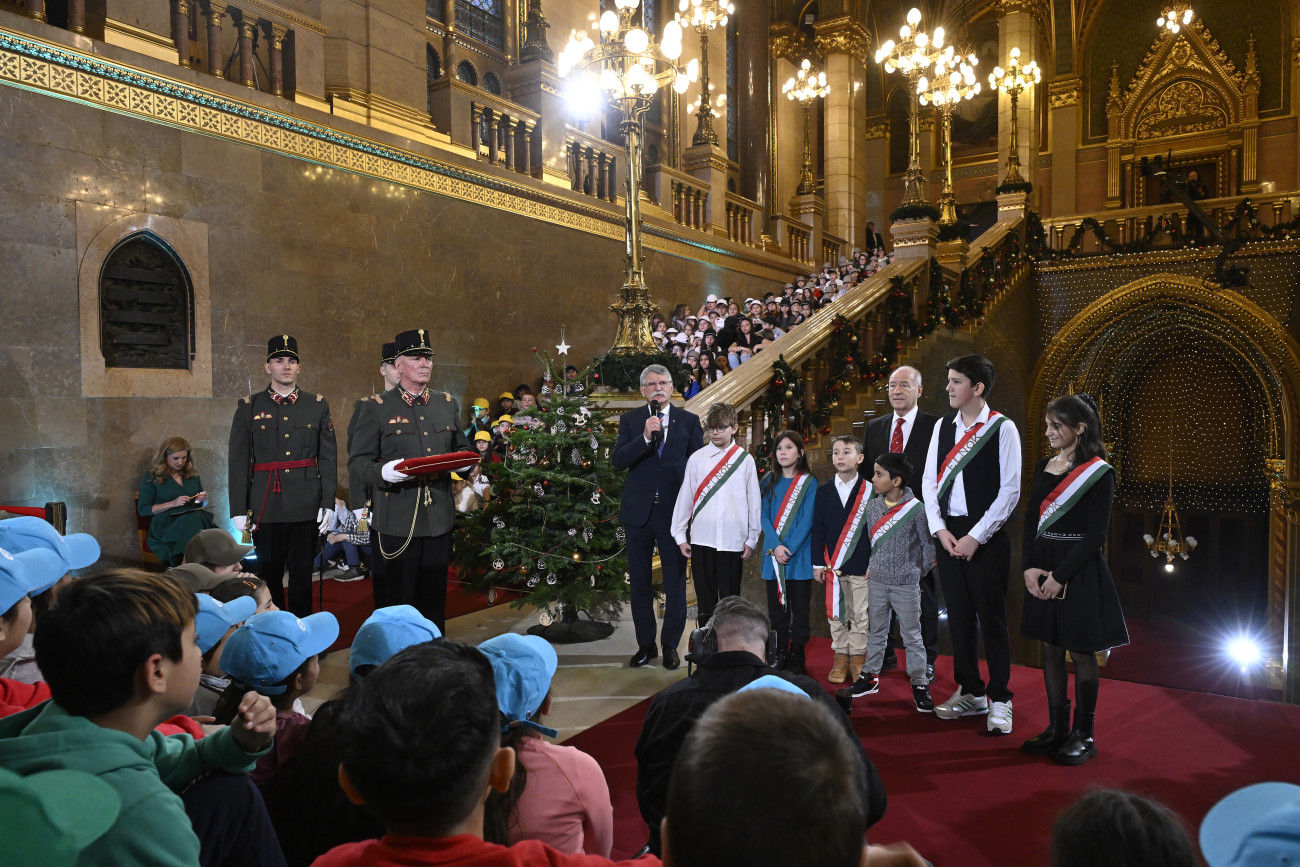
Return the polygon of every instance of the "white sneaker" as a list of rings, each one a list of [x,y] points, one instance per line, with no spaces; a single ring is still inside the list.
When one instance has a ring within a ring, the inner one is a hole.
[[[1012,730],[1012,723],[1013,713],[1012,702],[1010,700],[1003,702],[994,701],[990,704],[987,719],[987,729],[989,733],[1004,734],[1010,734]]]
[[[963,693],[959,686],[956,691],[944,702],[935,707],[935,715],[941,719],[954,719],[965,716],[984,714],[988,712],[988,702],[986,696],[976,696]]]

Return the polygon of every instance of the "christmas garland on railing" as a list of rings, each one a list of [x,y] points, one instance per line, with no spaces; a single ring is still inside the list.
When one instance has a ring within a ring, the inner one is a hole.
[[[938,223],[940,212],[935,206],[925,203],[902,204],[892,212],[889,218],[892,223],[903,220],[921,219],[928,218]]]
[[[939,224],[937,242],[966,241],[970,239],[971,226],[968,221],[959,219],[953,224]]]
[[[995,194],[1002,195],[1019,192],[1030,193],[1033,189],[1033,184],[1027,181],[1019,182],[1006,182],[1000,185],[995,188]]]
[[[1043,259],[1048,252],[1047,237],[1041,217],[1036,211],[1029,210],[1026,219],[1026,230],[1030,255],[1035,259]]]
[[[930,283],[927,301],[926,319],[917,327],[916,336],[924,337],[934,332],[940,324],[952,324],[950,320],[953,314],[949,281],[936,258],[930,260]]]
[[[807,440],[810,430],[810,420],[804,402],[805,388],[797,372],[781,355],[772,366],[772,379],[767,392],[764,411],[764,438],[756,459],[757,469],[760,476],[774,468],[774,453],[777,435],[786,430],[794,430]]]
[[[840,403],[841,390],[852,387],[852,381],[849,377],[852,366],[858,362],[859,338],[855,328],[844,316],[836,316],[832,322],[830,344],[831,358],[826,376],[811,416],[813,424],[819,426],[825,435],[831,431],[827,424],[833,411]]]
[[[590,368],[590,377],[595,391],[636,392],[640,388],[639,377],[644,368],[652,364],[662,365],[669,371],[676,391],[683,392],[689,386],[689,374],[681,359],[667,350],[650,353],[621,354],[612,352],[594,359]]]

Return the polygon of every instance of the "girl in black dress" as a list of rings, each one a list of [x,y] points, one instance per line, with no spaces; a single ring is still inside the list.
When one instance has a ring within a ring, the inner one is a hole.
[[[1110,522],[1115,483],[1114,469],[1107,464],[1097,407],[1091,396],[1084,394],[1056,398],[1046,410],[1046,436],[1058,454],[1037,464],[1024,527],[1023,563],[1026,591],[1021,623],[1021,635],[1042,642],[1043,668],[1050,720],[1047,730],[1023,743],[1022,753],[1053,756],[1060,764],[1081,765],[1097,754],[1092,735],[1099,684],[1097,652],[1128,643],[1128,635],[1114,582],[1102,552]],[[1074,727],[1070,727],[1066,658],[1067,649],[1075,663],[1075,706]]]

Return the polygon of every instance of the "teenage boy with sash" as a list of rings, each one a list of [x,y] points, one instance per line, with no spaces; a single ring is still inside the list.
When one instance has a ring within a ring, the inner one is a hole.
[[[878,680],[890,631],[891,611],[897,616],[906,653],[906,661],[916,709],[924,713],[933,712],[934,704],[929,692],[926,653],[920,626],[921,578],[934,567],[935,549],[929,532],[924,503],[915,497],[905,483],[912,475],[912,463],[904,454],[887,452],[876,457],[872,481],[875,496],[869,499],[865,515],[871,554],[869,609],[870,630],[866,658],[862,673],[853,685],[836,693],[842,702],[879,692]]]
[[[987,713],[987,731],[1007,735],[1012,730],[1012,693],[1009,688],[1010,645],[1006,614],[1006,601],[1010,563],[1010,542],[1004,527],[1019,500],[1021,478],[1021,439],[1013,422],[989,408],[986,401],[995,381],[995,370],[988,358],[969,354],[948,362],[947,393],[954,412],[941,420],[933,430],[922,484],[929,528],[937,540],[938,572],[948,611],[948,623],[954,650],[954,678],[959,686],[949,698],[934,709],[941,720]],[[979,672],[978,633],[983,633],[988,672],[987,688]]]
[[[755,460],[733,440],[739,425],[735,407],[726,403],[715,403],[709,407],[703,419],[710,441],[690,455],[676,501],[670,531],[683,556],[691,559],[693,580],[698,600],[698,623],[702,628],[707,623],[719,598],[740,595],[743,561],[748,560],[756,548],[761,531],[760,513],[761,505]]]
[[[831,483],[821,486],[816,493],[812,534],[812,557],[814,580],[826,583],[826,607],[834,657],[828,680],[833,683],[858,680],[862,672],[867,644],[869,623],[867,570],[870,554],[865,517],[872,487],[858,472],[863,459],[862,442],[856,436],[835,437],[832,443],[832,462],[837,472]]]

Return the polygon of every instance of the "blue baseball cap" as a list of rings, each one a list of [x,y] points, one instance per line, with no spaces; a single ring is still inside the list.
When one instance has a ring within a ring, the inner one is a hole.
[[[0,547],[0,614],[8,612],[25,596],[35,595],[54,585],[65,573],[62,560],[48,549],[40,548],[12,553]]]
[[[51,524],[42,519],[32,516],[22,516],[0,521],[0,546],[12,552],[29,550],[35,547],[43,547],[53,551],[61,557],[65,565],[65,572],[86,567],[95,563],[100,558],[100,545],[91,535],[83,533],[60,535]]]
[[[337,640],[339,631],[338,621],[332,613],[321,612],[299,619],[289,611],[270,611],[250,617],[228,640],[222,654],[221,667],[234,682],[265,695],[279,695],[287,689],[282,682],[300,668],[309,658],[325,651]]]
[[[359,667],[380,665],[405,648],[441,638],[443,634],[434,623],[423,616],[412,605],[398,605],[376,609],[357,631],[350,651],[349,666],[354,681],[362,678],[357,672]]]
[[[1211,808],[1201,824],[1199,838],[1203,856],[1210,867],[1276,867],[1300,863],[1300,786],[1281,782],[1268,782],[1248,786],[1228,795]]]
[[[811,699],[809,695],[793,683],[777,676],[768,674],[761,677],[740,688],[737,692],[741,692],[762,689],[772,689],[786,692],[806,698]]]
[[[553,738],[558,735],[558,731],[531,721],[528,717],[539,710],[550,688],[551,681],[558,666],[558,657],[553,647],[540,636],[505,633],[483,642],[477,647],[488,659],[493,668],[498,706],[507,723],[501,730],[505,731],[517,724],[526,726]]]
[[[78,862],[80,854],[114,825],[121,810],[120,797],[110,784],[94,776],[80,771],[59,769],[40,772],[24,776],[0,768],[0,836],[4,841],[5,855],[14,863],[41,864],[50,867],[71,867]]]
[[[216,600],[206,593],[195,594],[198,601],[198,611],[195,622],[196,639],[201,653],[205,654],[219,643],[229,629],[247,620],[255,614],[257,606],[256,598],[250,596],[240,597],[224,603]]]

